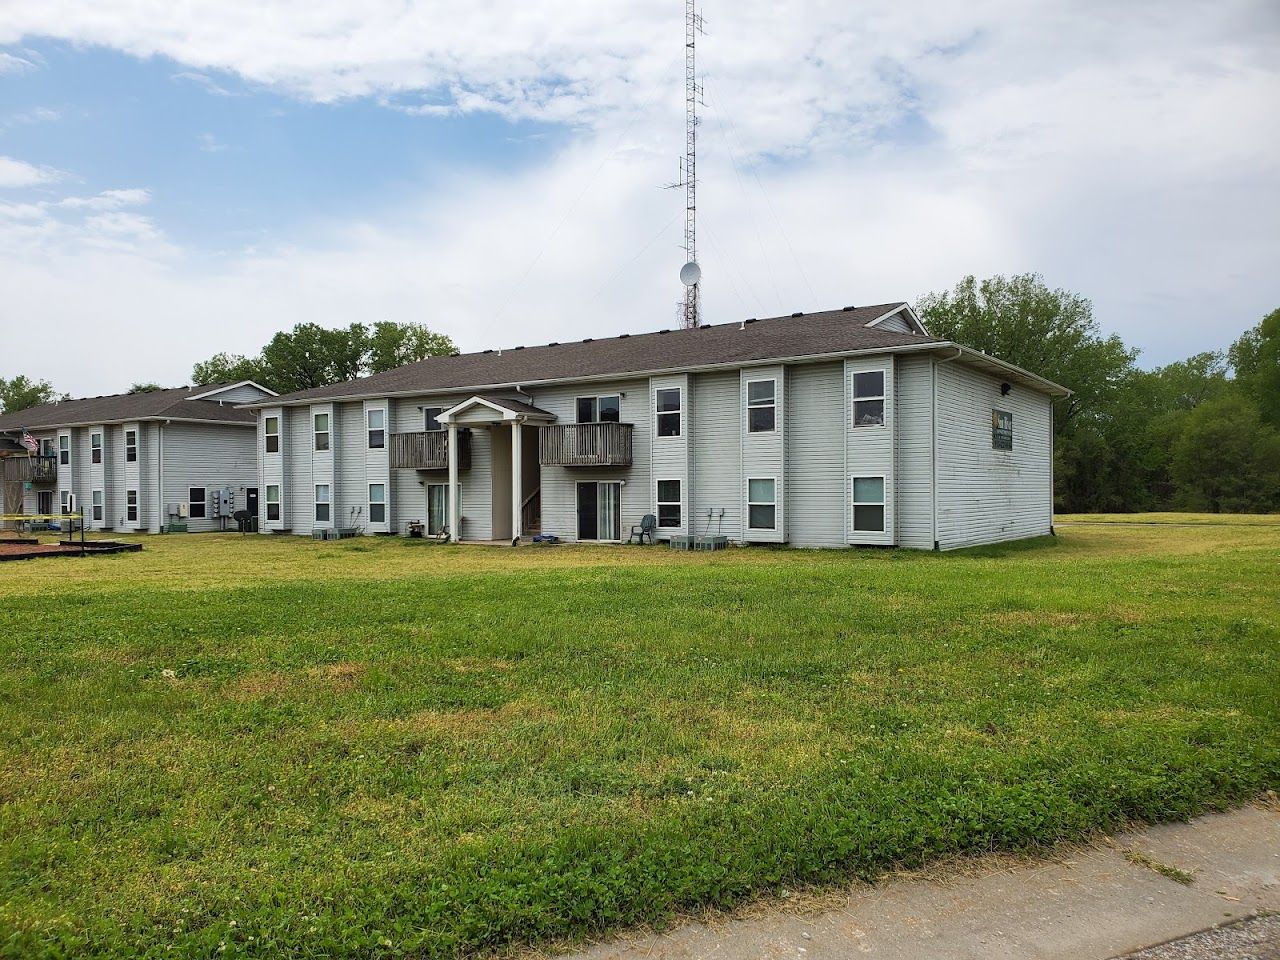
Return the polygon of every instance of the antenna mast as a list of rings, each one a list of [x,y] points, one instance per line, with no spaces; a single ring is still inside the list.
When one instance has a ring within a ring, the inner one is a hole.
[[[686,0],[685,27],[686,153],[682,163],[680,185],[684,185],[686,197],[685,247],[686,263],[679,273],[685,290],[681,320],[681,328],[692,329],[700,326],[700,269],[697,263],[696,234],[696,133],[699,122],[697,107],[703,100],[703,88],[697,81],[695,52],[697,35],[703,33],[703,16],[695,10],[695,0]]]

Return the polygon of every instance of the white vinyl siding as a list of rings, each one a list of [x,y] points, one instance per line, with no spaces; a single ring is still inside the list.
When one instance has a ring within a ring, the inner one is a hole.
[[[303,503],[314,504],[316,487],[322,485],[330,491],[330,506],[328,520],[319,519],[314,510],[308,510],[312,529],[322,528],[329,529],[335,526],[335,510],[332,503],[335,490],[335,432],[337,428],[334,416],[334,404],[314,404],[309,407],[309,423],[308,438],[311,449],[311,473],[309,489]],[[327,435],[327,439],[317,441],[317,434]],[[317,449],[326,444],[327,449]]]
[[[788,367],[786,379],[787,413],[786,429],[787,481],[785,493],[788,542],[795,546],[835,548],[845,546],[846,478],[844,467],[846,417],[843,361],[834,361],[815,364],[800,364]]]
[[[899,546],[921,549],[932,549],[934,540],[932,504],[933,410],[933,359],[927,356],[906,356],[898,358],[895,364],[895,483],[894,487],[896,542]]]
[[[275,486],[280,494],[280,507],[276,520],[267,516],[264,496],[259,497],[259,529],[264,531],[288,529],[289,525],[283,494],[288,485],[286,478],[287,449],[286,418],[281,408],[268,408],[261,411],[258,418],[258,459],[260,475],[258,484],[262,493],[268,485]],[[268,429],[272,425],[275,430],[275,451],[268,450]]]
[[[191,487],[204,487],[210,501],[215,491],[230,487],[233,495],[232,511],[245,508],[245,488],[257,485],[257,470],[255,462],[255,431],[247,426],[175,423],[163,427],[164,504],[187,502]],[[235,527],[229,516],[224,524],[216,515],[211,501],[204,519],[188,519],[187,524],[190,532],[206,532]]]
[[[391,496],[392,490],[389,463],[389,450],[390,416],[388,400],[374,400],[363,401],[362,411],[365,419],[364,478],[367,487],[371,485],[381,485],[384,492],[383,516],[380,522],[369,515],[367,530],[372,533],[388,532],[394,529],[393,508]],[[371,440],[370,434],[375,434],[380,430],[382,434],[382,446],[373,446],[376,436]]]
[[[763,366],[743,369],[740,374],[738,423],[741,439],[741,460],[740,513],[743,518],[742,537],[745,542],[779,543],[786,540],[785,511],[785,457],[787,412],[784,401],[786,372],[782,366]],[[775,382],[775,427],[772,431],[754,432],[749,431],[750,383],[763,380]],[[772,478],[775,482],[775,524],[769,528],[751,527],[749,513],[749,478]]]
[[[688,528],[688,492],[691,469],[690,440],[695,425],[695,412],[690,388],[692,377],[681,374],[650,378],[649,402],[652,420],[652,474],[653,478],[679,479],[686,507],[682,514],[682,526],[678,528],[660,527],[656,534],[661,538],[693,532]],[[679,435],[661,437],[658,423],[657,406],[659,394],[671,390],[679,390],[680,420]],[[650,489],[652,508],[646,512],[656,513],[656,485]]]
[[[699,373],[692,377],[693,405],[698,417],[692,428],[692,461],[690,490],[686,497],[690,511],[691,534],[723,535],[736,542],[742,539],[741,484],[740,465],[742,452],[739,402],[740,380],[739,371]]]
[[[863,477],[883,477],[885,489],[885,528],[882,532],[859,531],[854,529],[851,485],[846,483],[844,512],[848,542],[855,544],[888,545],[894,543],[894,431],[895,427],[894,382],[894,358],[890,356],[850,358],[845,364],[846,476],[850,478]],[[866,424],[867,419],[878,419],[878,407],[868,407],[857,403],[858,383],[876,383],[875,379],[858,381],[859,374],[881,374],[883,384],[865,392],[864,396],[883,397],[871,403],[883,403],[883,423]],[[855,423],[855,416],[861,424]]]
[[[1015,383],[1007,395],[1001,396],[1000,379],[955,363],[937,363],[937,516],[939,548],[947,549],[1049,534],[1052,521],[1051,459],[1051,399]],[[991,414],[993,406],[1013,415],[1014,441],[1012,450],[992,449]]]

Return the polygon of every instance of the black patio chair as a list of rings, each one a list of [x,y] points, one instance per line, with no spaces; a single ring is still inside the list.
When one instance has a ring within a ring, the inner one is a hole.
[[[630,534],[627,543],[637,542],[643,546],[645,536],[648,536],[651,546],[654,542],[654,534],[657,524],[656,515],[648,514],[643,516],[640,525],[632,525]]]

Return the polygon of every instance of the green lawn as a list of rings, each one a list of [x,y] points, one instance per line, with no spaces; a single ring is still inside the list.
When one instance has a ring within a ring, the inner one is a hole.
[[[180,536],[146,539],[143,554],[0,564],[0,954],[15,956],[451,956],[588,935],[706,905],[728,905],[790,885],[844,880],[957,852],[1033,848],[1133,819],[1163,820],[1240,802],[1280,783],[1280,517],[1243,525],[1062,525],[1060,538],[951,554],[742,550],[696,556],[652,548],[460,549],[377,539],[324,544],[290,537]]]

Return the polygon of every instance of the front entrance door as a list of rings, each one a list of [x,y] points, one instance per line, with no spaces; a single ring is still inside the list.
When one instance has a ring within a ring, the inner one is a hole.
[[[255,520],[258,516],[259,502],[259,492],[257,487],[250,487],[246,489],[246,502],[245,509]]]
[[[621,484],[617,482],[578,482],[577,487],[577,524],[578,540],[617,541],[621,540],[620,499]]]

